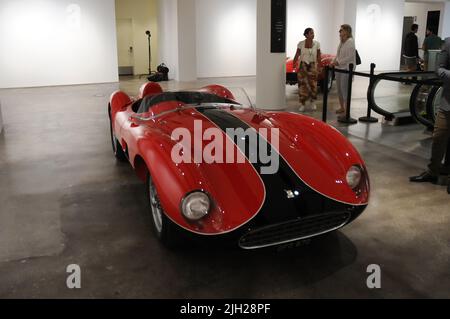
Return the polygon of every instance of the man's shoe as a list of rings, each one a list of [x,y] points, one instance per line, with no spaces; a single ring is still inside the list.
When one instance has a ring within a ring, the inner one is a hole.
[[[428,172],[426,172],[418,176],[412,177],[410,178],[410,182],[419,183],[431,183],[436,184],[438,181],[438,177],[432,175]]]
[[[450,181],[447,187],[447,191],[450,196]]]

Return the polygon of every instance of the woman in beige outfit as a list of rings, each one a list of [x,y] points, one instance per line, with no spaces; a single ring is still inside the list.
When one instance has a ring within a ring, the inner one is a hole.
[[[340,70],[349,70],[350,63],[356,66],[356,53],[355,44],[352,33],[352,29],[350,25],[344,24],[346,25],[342,25],[339,31],[340,35],[340,40],[341,42],[339,46],[336,58],[331,65],[333,67]],[[348,96],[348,74],[340,73],[336,73],[336,80],[338,92],[340,107],[336,112],[337,114],[341,114],[346,112],[346,108]]]

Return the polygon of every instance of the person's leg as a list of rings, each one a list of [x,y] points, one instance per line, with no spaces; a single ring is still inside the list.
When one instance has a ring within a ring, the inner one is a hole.
[[[342,86],[343,79],[342,78],[343,74],[341,73],[336,73],[336,84],[338,92],[338,95],[340,107],[336,112],[336,113],[340,114],[345,112]]]
[[[449,139],[450,117],[450,112],[439,111],[436,117],[435,129],[433,134],[433,138],[432,153],[431,160],[427,171],[422,174],[418,176],[411,177],[409,181],[420,183],[426,182],[430,182],[436,184],[440,175],[441,171],[442,163],[444,156],[446,152]]]
[[[450,139],[449,137],[447,149],[447,154],[445,156],[445,167],[448,168],[448,172],[447,172],[450,176]]]
[[[310,94],[311,102],[311,107],[313,111],[317,110],[317,105],[316,107],[315,101],[317,100],[318,88],[318,77],[317,68],[315,64],[312,64],[308,79],[309,79]]]
[[[406,60],[407,68],[408,73],[415,72],[417,71],[417,63],[416,58],[412,57],[407,57]],[[404,84],[410,85],[412,85],[408,83],[406,83]],[[408,79],[412,79],[410,78],[408,77]]]
[[[449,176],[450,179],[450,136],[449,138],[447,147],[447,151],[445,157],[444,166],[441,172],[442,173]],[[449,126],[450,128],[450,125]]]
[[[450,112],[445,112],[447,120],[447,138],[447,151],[445,157],[445,164],[447,168],[450,168]],[[447,172],[446,172],[448,176],[447,185],[447,192],[450,196],[450,173],[448,170]]]
[[[348,85],[348,81],[349,75],[347,74],[341,74],[341,95],[340,102],[342,113],[342,115],[346,114],[347,109],[347,105]]]
[[[300,69],[298,73],[299,96],[300,107],[300,111],[303,112],[305,109],[305,103],[309,96],[308,84],[307,75],[307,71],[304,66],[300,66]]]
[[[447,184],[448,182],[447,191],[449,195],[450,193],[450,171],[448,170],[450,167],[450,137],[448,143],[447,147],[446,160],[445,164],[447,165],[447,170],[446,175],[447,173],[448,177]],[[450,124],[448,121],[448,126],[450,129]],[[450,122],[450,119],[448,119],[449,120]]]
[[[308,90],[308,94],[307,99],[306,97],[307,102],[312,101],[315,95],[317,98],[317,83],[316,81],[316,85],[314,85],[314,78],[317,82],[317,78],[316,72],[314,72],[315,67],[314,64],[309,64],[311,65],[305,66],[306,74],[306,80],[307,84],[306,85],[306,89]],[[316,109],[315,104],[311,104],[312,111]]]
[[[431,162],[429,166],[429,171],[432,176],[439,177],[442,166],[442,162],[446,154],[449,139],[450,119],[450,112],[439,111],[436,117],[436,121],[435,128],[433,135],[433,139],[432,152]]]

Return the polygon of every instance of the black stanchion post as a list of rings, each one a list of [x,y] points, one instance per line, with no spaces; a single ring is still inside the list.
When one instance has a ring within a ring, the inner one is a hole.
[[[348,82],[347,103],[347,112],[345,118],[338,118],[338,122],[348,124],[356,124],[358,121],[355,119],[351,118],[351,108],[352,90],[353,76],[354,68],[354,64],[350,64],[349,69],[348,78]]]
[[[328,102],[328,96],[329,92],[328,87],[328,79],[330,74],[330,70],[329,66],[326,66],[325,69],[325,76],[323,80],[323,112],[322,119],[325,124],[327,122]]]
[[[370,95],[371,93],[370,91],[372,90],[375,78],[374,79],[376,65],[373,63],[371,64],[370,75],[370,82],[368,92],[368,108],[367,115],[368,116],[359,118],[359,121],[369,123],[377,123],[379,120],[376,118],[371,116],[372,108]]]

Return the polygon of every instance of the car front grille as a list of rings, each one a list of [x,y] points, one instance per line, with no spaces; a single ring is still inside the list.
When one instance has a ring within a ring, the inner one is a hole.
[[[239,242],[239,246],[244,249],[256,249],[285,244],[318,236],[338,229],[344,226],[349,222],[351,215],[348,211],[344,213],[333,213],[308,217],[280,224],[266,227],[250,231],[242,237]]]

